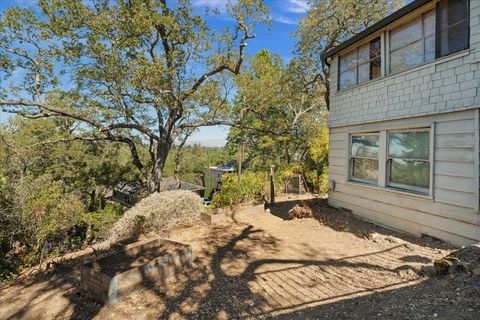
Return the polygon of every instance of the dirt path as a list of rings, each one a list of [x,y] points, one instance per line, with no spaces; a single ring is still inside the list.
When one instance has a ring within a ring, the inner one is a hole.
[[[49,275],[17,284],[0,293],[0,319],[7,319],[260,319],[265,318],[302,319],[480,319],[480,296],[476,296],[478,284],[472,284],[463,278],[446,279],[420,277],[417,272],[424,263],[448,254],[450,248],[439,242],[417,239],[380,229],[325,206],[324,201],[315,201],[314,206],[317,214],[316,219],[284,220],[286,213],[297,201],[284,201],[269,212],[260,212],[234,224],[199,227],[175,234],[176,240],[192,243],[195,257],[194,268],[170,281],[166,285],[133,295],[126,300],[113,306],[102,306],[81,295],[78,290],[78,273],[74,263]]]

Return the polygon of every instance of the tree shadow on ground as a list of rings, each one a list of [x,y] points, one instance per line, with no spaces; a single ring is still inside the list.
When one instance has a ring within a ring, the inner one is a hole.
[[[292,200],[280,202],[273,205],[269,205],[269,209],[271,214],[284,220],[288,220],[288,212],[297,205],[308,207],[312,210],[314,217],[320,224],[328,227],[336,231],[343,232],[349,232],[360,238],[370,239],[373,233],[376,233],[391,237],[387,239],[395,244],[395,237],[405,241],[412,242],[425,247],[448,250],[455,248],[441,240],[425,235],[418,237],[410,234],[392,230],[381,227],[355,216],[348,210],[342,210],[332,207],[328,203],[328,199],[324,198],[313,198],[304,200]]]
[[[397,245],[381,251],[338,259],[317,260],[311,259],[280,259],[276,258],[252,259],[248,252],[260,250],[271,252],[273,257],[280,242],[263,231],[252,226],[245,226],[240,233],[229,237],[228,234],[212,236],[208,242],[217,249],[212,252],[204,252],[211,255],[211,259],[200,256],[197,260],[196,275],[192,274],[181,291],[174,295],[168,295],[159,287],[155,289],[156,294],[166,303],[166,309],[157,316],[162,319],[178,318],[195,319],[234,319],[270,317],[274,313],[285,308],[300,307],[335,299],[348,299],[359,294],[369,294],[398,285],[402,285],[409,282],[400,279],[398,282],[370,287],[364,284],[370,280],[361,274],[365,270],[379,273],[383,278],[387,274],[397,274],[401,268],[391,268],[368,262],[369,258],[379,255],[384,255],[403,246]],[[233,273],[230,268],[229,261],[236,261],[237,267]],[[269,287],[264,290],[252,290],[259,285],[259,278],[261,284]],[[292,319],[304,318],[300,314],[292,314]],[[324,291],[317,285],[325,282]],[[216,232],[226,232],[219,227]],[[346,277],[341,274],[346,272],[350,274]],[[321,273],[313,277],[310,273]],[[195,290],[203,286],[204,290]],[[348,290],[343,290],[342,285]]]
[[[151,315],[159,319],[219,319],[270,318],[278,317],[282,319],[383,319],[388,318],[413,319],[433,316],[433,311],[442,316],[446,315],[456,319],[469,319],[470,313],[478,315],[479,305],[469,300],[470,295],[464,300],[450,300],[458,297],[452,282],[436,279],[419,279],[414,268],[408,263],[425,261],[425,256],[408,254],[404,244],[393,244],[387,248],[374,252],[336,259],[318,259],[295,256],[279,258],[280,249],[286,244],[264,230],[248,224],[239,223],[212,226],[206,234],[198,235],[203,241],[201,246],[194,254],[194,266],[162,285],[148,291],[155,299],[147,302],[144,293],[135,294],[117,306],[105,307],[80,294],[78,266],[92,257],[71,261],[67,264],[62,264],[50,275],[46,274],[23,284],[29,286],[44,281],[43,285],[34,296],[7,319],[33,318],[31,312],[41,305],[48,307],[55,295],[68,300],[51,318],[62,317],[71,313],[71,319],[91,319],[108,309],[113,314],[123,305],[132,317],[135,310],[129,307],[133,304],[140,303],[147,307]],[[15,296],[0,300],[0,304],[15,303]],[[466,308],[468,316],[455,316],[455,312],[463,312],[461,308]],[[403,261],[400,266],[392,264],[394,255],[398,261]],[[406,277],[400,276],[406,271],[410,272]],[[447,299],[445,304],[437,304],[443,299]],[[428,300],[436,300],[428,305]],[[399,316],[390,317],[391,313]],[[480,282],[474,288],[479,288]]]
[[[292,306],[282,309],[273,310],[279,315],[263,314],[256,315],[261,318],[290,319],[354,319],[362,320],[367,319],[384,319],[407,320],[415,319],[470,320],[480,319],[480,296],[480,277],[469,277],[458,276],[458,279],[429,278],[420,283],[399,288],[388,289],[380,292],[373,291],[367,295],[356,297],[342,297],[342,300],[332,302],[328,300],[318,306]],[[467,282],[467,287],[463,284]]]
[[[7,314],[0,315],[0,319],[32,319],[67,318],[67,314],[71,314],[71,319],[90,319],[97,315],[102,306],[101,304],[89,298],[85,297],[79,288],[80,282],[80,266],[119,251],[124,244],[139,240],[136,238],[127,240],[111,245],[104,245],[97,249],[90,247],[80,252],[75,252],[71,253],[72,257],[63,259],[55,258],[50,261],[43,264],[43,269],[34,272],[29,276],[21,277],[6,287],[1,289],[0,292],[0,305],[5,306],[9,305],[18,306],[14,311]],[[14,294],[5,295],[1,294],[3,292],[15,290],[22,291],[22,288],[36,288],[29,291],[29,295],[23,295],[19,296]],[[66,299],[69,303],[62,303]]]

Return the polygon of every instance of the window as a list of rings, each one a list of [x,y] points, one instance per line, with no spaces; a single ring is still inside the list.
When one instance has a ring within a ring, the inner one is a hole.
[[[435,10],[431,10],[412,21],[390,32],[390,73],[396,73],[435,59]]]
[[[378,168],[379,134],[368,134],[366,135],[352,135],[351,140],[351,158],[350,156],[351,176],[352,180],[377,184],[378,176]]]
[[[437,45],[436,49],[437,57],[442,57],[469,48],[469,0],[443,0],[437,4],[437,21],[438,25],[437,30]]]
[[[376,38],[368,43],[340,57],[339,78],[339,90],[346,89],[355,85],[377,78],[381,75],[381,42],[380,38]]]
[[[430,185],[430,133],[429,129],[420,129],[412,131],[394,131],[388,132],[388,179],[387,184],[388,186],[411,190],[428,194]]]
[[[431,171],[430,148],[430,137],[431,127],[402,130],[384,130],[375,133],[361,134],[352,134],[350,138],[349,177],[351,181],[369,184],[379,185],[378,186],[422,194],[429,194],[431,189],[430,182]]]

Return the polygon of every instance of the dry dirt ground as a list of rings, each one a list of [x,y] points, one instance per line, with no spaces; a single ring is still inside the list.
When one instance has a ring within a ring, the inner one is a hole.
[[[323,199],[313,199],[306,202],[315,212],[315,218],[287,220],[288,212],[299,200],[291,199],[282,202],[267,212],[259,212],[239,221],[211,226],[202,225],[175,233],[173,239],[193,244],[194,267],[159,287],[131,295],[128,299],[111,306],[101,306],[79,292],[79,279],[78,266],[85,257],[72,260],[58,265],[49,273],[22,280],[0,291],[0,319],[263,319],[267,318],[296,319],[480,319],[480,278],[457,275],[442,277],[428,277],[419,275],[418,270],[425,263],[447,255],[453,248],[432,239],[419,239],[388,231],[356,219],[345,213],[328,207]]]

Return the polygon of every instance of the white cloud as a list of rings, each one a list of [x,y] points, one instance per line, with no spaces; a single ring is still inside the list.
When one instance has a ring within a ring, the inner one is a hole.
[[[296,25],[299,23],[296,20],[285,16],[277,15],[273,15],[272,18],[273,20],[278,22],[280,23],[292,25]]]
[[[193,0],[192,2],[194,7],[203,7],[213,9],[217,9],[221,12],[225,11],[226,9],[226,5],[230,2],[235,3],[236,1],[237,0],[232,1],[226,0]]]
[[[306,13],[310,7],[309,2],[308,4],[307,0],[287,0],[287,4],[285,8],[288,11],[294,13]]]

